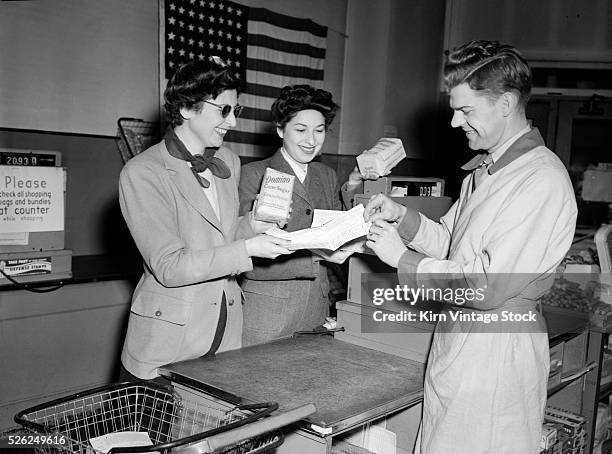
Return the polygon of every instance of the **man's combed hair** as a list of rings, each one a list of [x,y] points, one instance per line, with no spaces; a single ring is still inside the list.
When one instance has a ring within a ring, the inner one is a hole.
[[[496,99],[505,92],[512,91],[518,94],[521,106],[526,106],[531,93],[531,71],[527,62],[516,48],[508,45],[501,45],[496,41],[472,41],[457,48],[447,54],[447,60],[444,67],[444,78],[445,88],[448,92],[460,84],[467,83],[472,90],[479,91],[492,99]]]
[[[208,59],[188,62],[180,67],[173,75],[169,81],[164,93],[166,120],[173,128],[183,123],[184,119],[181,115],[180,109],[185,108],[200,111],[205,100],[216,98],[221,92],[233,89],[240,93],[242,86],[242,82],[232,70],[217,57],[212,57]]]
[[[332,93],[322,89],[317,89],[309,85],[294,85],[283,87],[278,98],[273,103],[271,109],[272,119],[276,126],[282,129],[298,112],[311,109],[318,111],[322,114],[325,120],[325,127],[327,130],[334,118],[339,107],[332,99]]]

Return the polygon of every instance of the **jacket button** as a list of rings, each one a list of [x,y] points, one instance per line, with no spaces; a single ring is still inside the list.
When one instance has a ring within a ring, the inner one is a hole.
[[[305,214],[307,215],[310,215],[312,212],[310,208],[308,208],[305,210]]]
[[[230,298],[228,302],[228,303],[231,307],[234,303],[234,299],[232,298]]]
[[[163,313],[159,310],[158,309],[155,313],[155,316],[160,317],[162,314]]]

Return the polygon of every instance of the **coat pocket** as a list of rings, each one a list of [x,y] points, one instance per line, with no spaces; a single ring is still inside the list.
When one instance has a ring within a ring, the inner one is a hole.
[[[162,365],[177,360],[183,347],[185,336],[187,329],[186,325],[190,317],[190,305],[185,301],[152,292],[144,291],[137,295],[132,305],[125,346],[130,356],[140,362],[156,365]]]
[[[184,300],[176,298],[166,295],[148,291],[142,291],[137,296],[132,303],[131,312],[145,317],[168,322],[179,325],[185,325],[189,319],[190,313],[190,303]]]

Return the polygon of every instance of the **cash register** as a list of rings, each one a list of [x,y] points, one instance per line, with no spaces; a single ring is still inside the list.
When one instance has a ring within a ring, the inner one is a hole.
[[[334,334],[337,339],[421,362],[426,360],[434,324],[426,322],[385,323],[377,325],[369,322],[372,318],[372,303],[365,298],[371,298],[371,294],[363,292],[368,280],[376,279],[376,285],[382,288],[394,288],[397,284],[397,271],[382,262],[373,253],[353,254],[349,259],[349,266],[347,290],[347,299],[336,303],[338,327],[343,327],[344,331]],[[413,208],[436,221],[447,212],[453,202],[451,198],[444,195],[444,179],[403,176],[385,176],[374,181],[364,180],[364,193],[355,195],[354,204],[366,204],[372,195],[380,193],[390,196],[396,202]],[[399,303],[389,302],[378,309],[391,313],[400,313],[404,307]]]

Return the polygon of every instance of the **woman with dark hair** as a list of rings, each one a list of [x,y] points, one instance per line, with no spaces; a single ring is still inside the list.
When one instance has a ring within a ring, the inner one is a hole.
[[[271,108],[273,120],[283,145],[272,157],[243,166],[239,190],[241,215],[251,210],[267,167],[295,176],[291,215],[285,228],[288,232],[311,227],[315,209],[339,210],[350,207],[350,199],[360,187],[363,178],[355,168],[341,190],[335,171],[327,166],[314,160],[321,152],[327,131],[334,118],[338,108],[329,92],[306,85],[285,86]],[[295,331],[310,330],[323,324],[329,312],[329,284],[326,267],[322,257],[307,250],[302,250],[278,260],[259,260],[255,262],[253,270],[246,273],[242,286],[245,297],[244,314],[243,346],[260,343],[292,335]],[[351,253],[339,251],[325,258],[329,261],[342,263]]]
[[[130,160],[120,174],[119,196],[122,213],[144,261],[144,273],[134,293],[125,342],[123,347],[120,380],[159,379],[157,369],[161,365],[241,347],[242,306],[241,291],[234,277],[238,274],[252,269],[251,257],[275,258],[281,254],[291,253],[284,247],[285,242],[266,235],[255,235],[260,228],[251,216],[238,217],[238,182],[240,178],[240,162],[236,155],[222,145],[224,136],[234,125],[241,108],[237,101],[241,83],[219,58],[214,57],[208,60],[188,63],[177,70],[168,83],[164,96],[169,127],[162,141]]]

